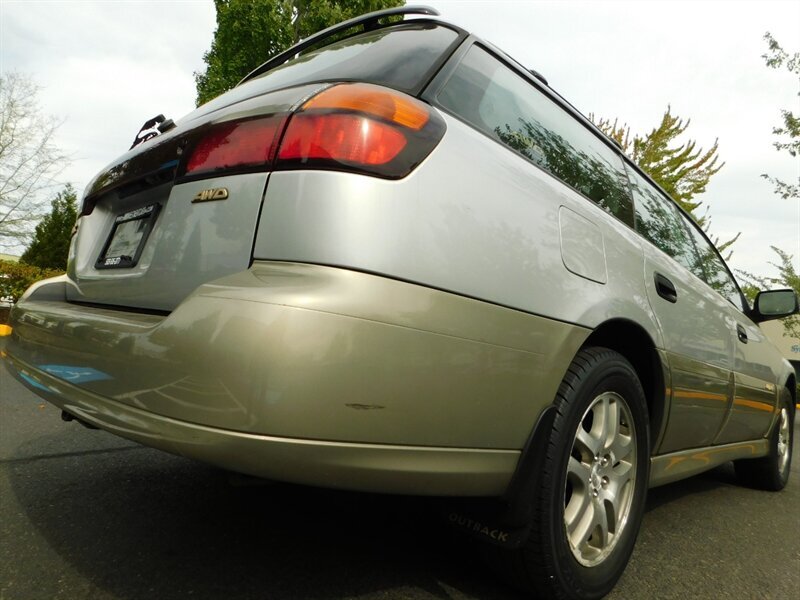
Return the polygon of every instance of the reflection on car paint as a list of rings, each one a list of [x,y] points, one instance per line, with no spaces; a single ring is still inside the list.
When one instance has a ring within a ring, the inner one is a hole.
[[[108,380],[113,379],[110,375],[96,369],[89,367],[62,365],[39,365],[39,368],[51,375],[74,384]]]
[[[43,385],[28,375],[24,373],[20,372],[19,375],[22,378],[28,383],[35,388],[43,390],[49,393],[55,391]]]

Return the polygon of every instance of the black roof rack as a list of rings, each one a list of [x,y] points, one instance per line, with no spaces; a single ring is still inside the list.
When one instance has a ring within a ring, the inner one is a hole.
[[[371,12],[335,25],[310,36],[284,51],[277,54],[246,75],[237,85],[241,84],[278,66],[305,50],[336,34],[357,26],[362,25],[366,32],[376,27],[381,19],[398,15],[417,14],[433,16],[441,15],[435,8],[419,6],[404,6],[383,10]]]

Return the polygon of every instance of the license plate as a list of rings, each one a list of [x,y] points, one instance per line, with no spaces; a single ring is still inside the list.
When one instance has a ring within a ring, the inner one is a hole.
[[[97,269],[130,268],[137,264],[155,220],[159,208],[159,204],[153,204],[121,214],[116,217],[108,239],[95,265]]]

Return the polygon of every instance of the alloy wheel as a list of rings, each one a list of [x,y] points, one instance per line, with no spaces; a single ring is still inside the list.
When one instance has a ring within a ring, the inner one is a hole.
[[[613,549],[627,523],[635,491],[637,450],[634,424],[629,406],[622,396],[614,392],[605,392],[596,397],[585,412],[577,429],[568,463],[564,497],[564,526],[573,556],[580,564],[590,567],[601,563]]]
[[[784,407],[780,411],[777,447],[779,473],[783,473],[789,458],[791,450],[790,445],[790,423],[788,410]]]

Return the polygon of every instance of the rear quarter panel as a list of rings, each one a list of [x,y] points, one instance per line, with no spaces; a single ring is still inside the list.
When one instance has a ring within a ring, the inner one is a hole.
[[[371,272],[418,283],[586,327],[594,327],[611,318],[625,318],[639,323],[659,346],[660,336],[643,287],[643,262],[640,238],[634,231],[573,190],[509,150],[446,114],[447,131],[441,143],[419,168],[400,182],[342,173],[309,171],[272,173],[253,251],[256,259],[283,260],[327,264]],[[563,229],[563,207],[569,210],[586,226],[596,228],[603,243],[592,249],[605,261],[607,281],[603,282],[573,272],[581,256],[565,256],[561,248],[574,232]]]

